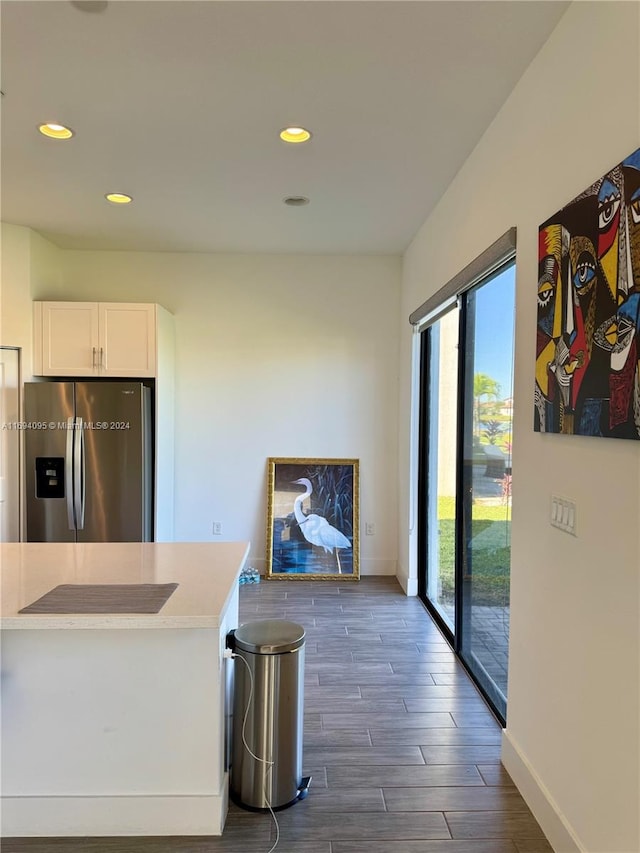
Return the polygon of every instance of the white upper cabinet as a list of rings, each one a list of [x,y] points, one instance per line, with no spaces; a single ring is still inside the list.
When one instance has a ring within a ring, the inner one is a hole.
[[[37,302],[34,305],[34,374],[43,376],[156,377],[157,355],[157,306],[153,304],[122,303]]]
[[[34,319],[34,329],[36,344],[36,363],[33,371],[38,375],[66,375],[89,376],[97,375],[97,361],[99,345],[98,336],[98,303],[78,303],[50,302],[48,303],[36,303],[36,313]],[[37,347],[39,337],[41,346],[41,360],[37,361]],[[37,322],[40,313],[40,323]]]
[[[155,375],[156,369],[156,306],[152,304],[133,304],[99,303],[100,374],[106,376],[122,376],[151,377]]]

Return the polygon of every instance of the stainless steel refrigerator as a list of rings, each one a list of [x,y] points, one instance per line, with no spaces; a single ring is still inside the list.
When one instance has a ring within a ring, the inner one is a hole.
[[[95,542],[152,541],[153,490],[152,477],[153,465],[151,389],[139,382],[117,381],[56,381],[25,384],[26,541]]]

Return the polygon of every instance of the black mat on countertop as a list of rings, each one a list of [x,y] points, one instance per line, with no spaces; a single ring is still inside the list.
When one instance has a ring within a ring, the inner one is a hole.
[[[96,585],[69,584],[57,586],[37,600],[19,611],[22,614],[61,614],[158,613],[177,587],[178,583],[166,584],[132,584],[122,585],[118,584]]]

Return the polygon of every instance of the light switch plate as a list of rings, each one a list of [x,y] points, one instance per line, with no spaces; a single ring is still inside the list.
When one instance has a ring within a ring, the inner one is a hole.
[[[559,529],[572,535],[576,536],[576,502],[567,498],[551,495],[550,524]]]

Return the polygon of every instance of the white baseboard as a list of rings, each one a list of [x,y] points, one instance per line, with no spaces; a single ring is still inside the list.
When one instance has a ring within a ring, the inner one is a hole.
[[[546,787],[512,737],[508,729],[503,731],[502,740],[502,762],[540,825],[555,853],[586,853],[586,849],[580,842],[577,835]]]
[[[148,796],[88,796],[2,797],[2,837],[154,836],[193,835],[221,835],[227,812],[227,775],[220,795]]]
[[[407,570],[403,567],[399,565],[397,571],[397,578],[406,595],[410,597],[418,595],[418,583],[417,578],[410,578]]]
[[[361,576],[396,576],[397,567],[396,560],[371,558],[361,558],[360,563],[360,570]]]

